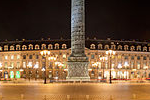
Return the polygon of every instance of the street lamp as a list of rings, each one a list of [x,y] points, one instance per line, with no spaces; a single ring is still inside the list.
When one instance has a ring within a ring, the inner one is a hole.
[[[41,56],[43,56],[45,59],[45,70],[43,70],[44,72],[44,84],[46,84],[46,59],[47,61],[46,57],[50,55],[50,51],[46,50],[40,52]]]
[[[0,73],[0,80],[1,82],[2,72],[3,70],[1,68]]]
[[[109,83],[111,84],[112,83],[111,78],[111,71],[112,67],[111,62],[112,56],[116,54],[116,52],[112,50],[108,50],[107,52],[106,50],[106,55],[108,55],[109,61],[110,67],[109,65],[110,71],[110,79]]]
[[[104,78],[104,72],[105,74],[104,70],[105,68],[104,64],[107,59],[108,61],[108,58],[106,57],[100,57],[100,59],[102,62],[103,74],[103,80]]]
[[[148,66],[144,66],[145,72],[145,79],[146,77],[146,73],[147,75],[146,71],[148,68]]]

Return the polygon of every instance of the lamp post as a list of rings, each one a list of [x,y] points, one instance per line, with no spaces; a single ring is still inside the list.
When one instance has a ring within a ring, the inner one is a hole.
[[[145,72],[145,80],[146,78],[146,74],[147,74],[146,70],[148,69],[148,66],[144,66]]]
[[[40,52],[41,56],[43,56],[45,59],[45,68],[43,69],[44,73],[44,84],[46,84],[46,77],[47,79],[46,74],[46,61],[47,61],[46,57],[50,55],[50,51],[46,50]],[[45,69],[45,70],[44,71],[44,69]]]
[[[111,76],[111,71],[112,67],[111,62],[112,56],[116,54],[116,52],[112,50],[108,50],[107,52],[106,50],[106,55],[107,55],[109,59],[109,63],[110,73],[110,78],[109,83],[111,84],[112,83]]]
[[[107,59],[107,57],[100,57],[100,59],[102,62],[103,74],[103,80],[104,78],[104,72],[105,74],[104,70],[105,68],[104,64]]]
[[[0,69],[0,80],[1,82],[2,72],[4,70]]]

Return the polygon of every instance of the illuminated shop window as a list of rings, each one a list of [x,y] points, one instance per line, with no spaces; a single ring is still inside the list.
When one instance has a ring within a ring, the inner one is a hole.
[[[11,55],[11,59],[13,60],[14,59],[14,55]]]

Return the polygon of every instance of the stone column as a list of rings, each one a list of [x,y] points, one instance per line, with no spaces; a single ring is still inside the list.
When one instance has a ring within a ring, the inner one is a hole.
[[[89,60],[88,62],[88,57],[86,57],[85,52],[85,9],[84,2],[86,1],[82,0],[72,0],[71,17],[71,54],[69,58],[68,56],[68,74],[67,79],[72,81],[81,80],[89,80],[88,66]]]

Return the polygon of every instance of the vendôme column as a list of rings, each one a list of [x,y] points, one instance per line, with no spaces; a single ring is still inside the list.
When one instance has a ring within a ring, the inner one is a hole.
[[[89,62],[88,58],[85,54],[85,7],[84,3],[85,5],[85,0],[72,0],[71,17],[71,54],[69,58],[68,56],[68,73],[67,80],[74,81],[86,81],[90,80],[88,69],[88,66]]]

